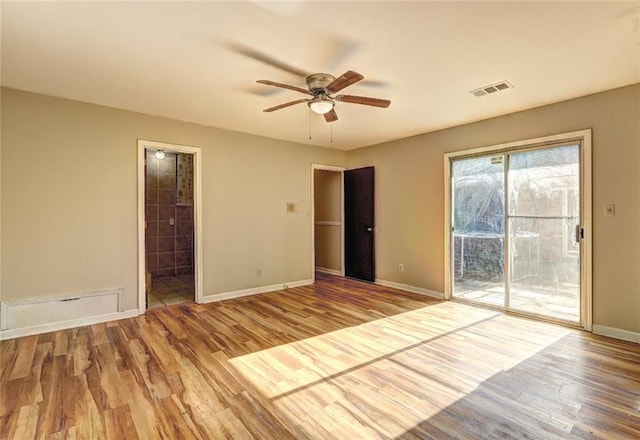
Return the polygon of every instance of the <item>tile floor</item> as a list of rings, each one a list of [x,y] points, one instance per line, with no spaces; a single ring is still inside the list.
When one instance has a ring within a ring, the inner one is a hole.
[[[186,303],[195,301],[195,289],[194,274],[183,275],[160,277],[153,277],[151,291],[147,297],[147,309],[169,306],[167,305],[172,305]]]

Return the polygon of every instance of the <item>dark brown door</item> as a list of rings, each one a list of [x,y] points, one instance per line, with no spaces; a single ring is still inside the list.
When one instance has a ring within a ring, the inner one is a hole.
[[[368,281],[375,281],[375,256],[374,240],[375,236],[374,199],[374,167],[366,167],[357,169],[345,171],[344,175],[345,195],[344,200],[345,206],[344,210],[345,218],[345,276]]]

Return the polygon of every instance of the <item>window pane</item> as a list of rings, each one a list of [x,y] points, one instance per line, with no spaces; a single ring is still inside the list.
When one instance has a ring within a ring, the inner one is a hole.
[[[504,303],[504,185],[503,155],[456,160],[452,163],[453,225],[454,276],[452,296],[477,301],[502,307]]]
[[[508,175],[509,199],[510,287],[510,308],[517,310],[579,323],[580,281],[579,244],[576,240],[576,226],[580,224],[579,213],[579,147],[576,145],[510,154]]]

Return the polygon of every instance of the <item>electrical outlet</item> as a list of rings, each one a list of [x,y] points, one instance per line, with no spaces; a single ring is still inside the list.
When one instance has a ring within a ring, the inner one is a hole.
[[[398,270],[401,272],[405,271],[404,270],[404,266],[403,264],[399,264],[398,266]]]
[[[260,277],[262,276],[262,269],[258,268],[256,274],[257,272],[257,276]]]

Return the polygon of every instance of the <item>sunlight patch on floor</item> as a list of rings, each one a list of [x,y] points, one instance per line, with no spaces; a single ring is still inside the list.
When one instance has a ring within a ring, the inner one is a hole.
[[[497,373],[510,369],[571,332],[565,328],[504,315],[498,312],[451,302],[445,302],[242,356],[231,359],[230,363],[250,384],[291,420],[299,421],[299,428],[314,433],[314,423],[326,430],[334,426],[339,437],[350,438],[344,426],[353,426],[361,439],[363,429],[374,429],[367,438],[377,430],[391,436],[396,436],[447,407],[474,390],[484,381]],[[465,371],[466,360],[473,356],[474,371]],[[495,328],[505,335],[504,341],[495,341]],[[509,330],[517,321],[518,331],[512,334]],[[500,343],[500,354],[495,351],[495,343]]]

